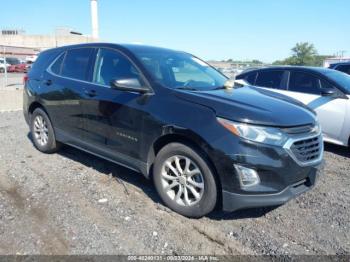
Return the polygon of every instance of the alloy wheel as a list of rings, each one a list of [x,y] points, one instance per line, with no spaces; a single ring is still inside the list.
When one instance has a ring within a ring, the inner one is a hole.
[[[178,204],[182,206],[192,206],[198,203],[202,199],[205,187],[204,180],[202,173],[194,161],[187,157],[179,155],[175,155],[167,159],[164,163],[161,170],[161,180],[163,189],[170,199],[174,201]]]
[[[47,145],[49,137],[47,124],[45,120],[41,115],[37,115],[34,120],[34,124],[33,129],[34,133],[34,137],[41,147]]]

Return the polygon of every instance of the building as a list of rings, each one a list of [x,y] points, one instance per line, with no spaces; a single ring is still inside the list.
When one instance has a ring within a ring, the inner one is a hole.
[[[98,0],[90,0],[91,10],[92,35],[84,35],[70,28],[64,27],[57,28],[52,34],[45,35],[31,34],[26,34],[25,30],[14,28],[6,28],[0,30],[0,56],[15,56],[19,58],[24,58],[24,56],[30,56],[35,55],[41,51],[47,49],[67,45],[95,42],[99,40],[98,6]]]
[[[0,37],[0,45],[20,47],[27,47],[34,48],[42,50],[59,46],[72,44],[93,42],[91,41],[95,40],[92,37],[78,33],[68,28],[57,28],[53,34],[43,35],[31,35],[27,34],[23,31],[18,34],[14,33],[19,31],[15,29],[11,30],[2,30]]]
[[[17,57],[23,59],[28,56],[32,56],[37,54],[43,50],[60,46],[67,45],[85,43],[96,41],[97,40],[91,37],[92,36],[83,35],[69,28],[57,28],[53,34],[45,35],[32,35],[26,34],[24,30],[12,29],[5,29],[1,30],[0,39],[0,56],[8,56]]]
[[[28,57],[34,56],[38,54],[41,50],[36,48],[20,47],[8,46],[4,45],[0,45],[0,57],[15,57],[24,60]]]
[[[323,66],[328,68],[331,64],[343,62],[350,62],[350,57],[331,57],[333,58],[328,58],[324,60]]]

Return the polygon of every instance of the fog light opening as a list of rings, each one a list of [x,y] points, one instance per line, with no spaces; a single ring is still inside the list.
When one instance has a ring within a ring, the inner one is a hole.
[[[257,185],[260,183],[260,179],[258,173],[253,169],[248,168],[243,166],[238,165],[234,165],[239,177],[241,187],[249,187]]]

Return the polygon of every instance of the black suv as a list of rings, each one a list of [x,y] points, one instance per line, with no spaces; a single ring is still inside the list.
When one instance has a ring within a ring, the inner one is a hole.
[[[57,152],[61,144],[67,144],[127,167],[153,179],[157,191],[166,205],[180,214],[190,217],[200,217],[210,212],[217,206],[229,211],[245,208],[280,205],[314,186],[323,154],[322,136],[314,112],[282,95],[252,87],[228,88],[227,78],[198,58],[187,53],[160,48],[137,45],[98,44],[94,43],[57,48],[42,52],[28,75],[24,91],[24,114],[31,131],[34,144],[41,151],[47,153]]]

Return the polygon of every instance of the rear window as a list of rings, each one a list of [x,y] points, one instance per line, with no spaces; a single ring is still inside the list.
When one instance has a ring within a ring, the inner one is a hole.
[[[90,58],[92,53],[94,49],[92,48],[77,48],[79,49],[74,49],[67,51],[62,67],[61,74],[62,76],[71,78],[79,80],[87,80],[87,76],[88,72]]]
[[[255,85],[257,86],[270,88],[279,89],[281,88],[281,84],[283,79],[284,71],[262,71],[258,73],[258,74]]]
[[[38,58],[32,66],[32,67],[29,73],[29,77],[34,78],[32,77],[39,78],[42,74],[52,62],[59,54],[62,51],[58,50],[51,50],[49,51],[45,51],[39,54]]]

